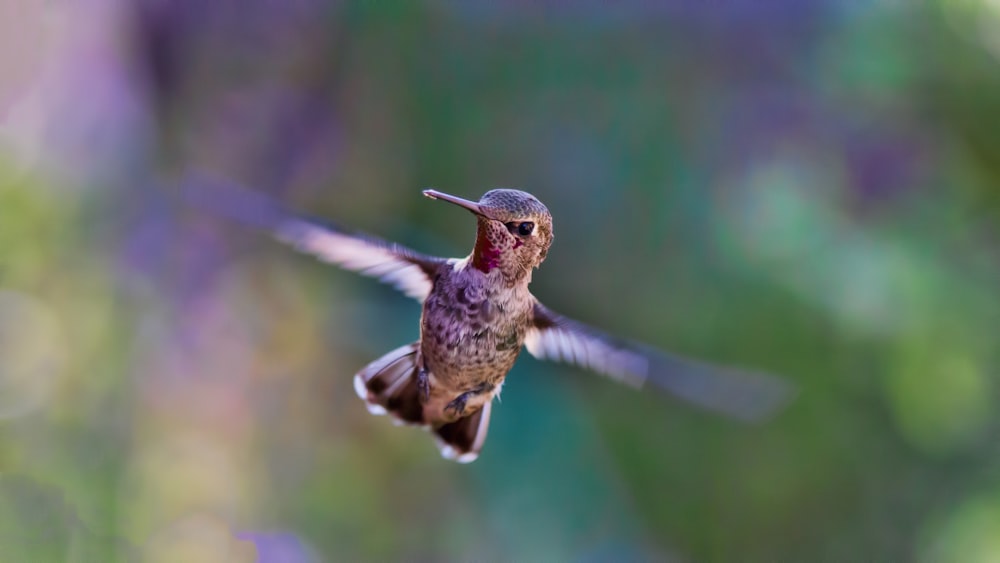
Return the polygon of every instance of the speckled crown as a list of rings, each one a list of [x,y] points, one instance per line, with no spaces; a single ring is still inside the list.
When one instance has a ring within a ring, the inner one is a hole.
[[[523,191],[512,189],[495,189],[487,192],[481,197],[478,203],[495,211],[500,212],[512,218],[535,216],[543,216],[550,217],[549,210],[533,195]]]

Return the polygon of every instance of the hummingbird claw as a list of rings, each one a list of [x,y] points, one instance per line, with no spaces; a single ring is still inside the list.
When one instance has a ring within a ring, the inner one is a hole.
[[[429,400],[430,392],[430,384],[428,372],[425,368],[422,367],[418,369],[417,378],[417,385],[421,403],[425,403]]]
[[[445,412],[452,411],[456,418],[461,417],[464,412],[466,403],[472,392],[464,392],[445,406]]]
[[[495,386],[488,383],[483,383],[471,390],[463,393],[450,402],[445,407],[445,412],[452,411],[456,417],[460,417],[464,415],[465,407],[467,402],[471,397],[493,390]]]

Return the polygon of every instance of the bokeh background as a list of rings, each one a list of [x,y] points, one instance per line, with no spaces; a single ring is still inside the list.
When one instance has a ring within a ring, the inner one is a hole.
[[[4,0],[0,5],[0,561],[354,561],[369,560],[652,561],[995,561],[1000,559],[1000,335],[1000,3],[992,0],[669,0],[650,2],[213,0]],[[366,362],[416,337],[419,305],[384,286],[300,256],[258,232],[190,208],[178,196],[177,181],[191,169],[231,178],[294,208],[441,255],[463,256],[473,243],[473,221],[467,214],[419,196],[426,185],[474,198],[493,186],[533,191],[555,214],[556,241],[532,288],[554,309],[637,340],[700,358],[781,373],[801,389],[796,403],[765,425],[739,425],[660,395],[639,393],[575,369],[522,358],[509,378],[482,457],[469,467],[441,461],[428,435],[367,414],[350,381]]]

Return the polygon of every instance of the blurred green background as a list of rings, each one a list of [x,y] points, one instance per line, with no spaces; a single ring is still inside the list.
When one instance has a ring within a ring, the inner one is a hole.
[[[990,0],[560,2],[217,1],[5,1],[0,4],[0,561],[354,561],[369,560],[650,561],[1000,561],[1000,418],[996,411],[1000,360],[1000,4]],[[492,187],[518,187],[535,193],[555,215],[555,243],[532,288],[552,308],[628,337],[694,357],[781,373],[801,388],[789,410],[764,425],[746,426],[707,414],[662,395],[640,393],[572,368],[522,358],[508,379],[482,457],[469,467],[441,460],[426,433],[370,416],[354,395],[350,379],[365,363],[417,336],[418,304],[379,284],[304,258],[255,231],[193,211],[177,198],[176,180],[192,168],[238,180],[295,208],[438,255],[463,256],[474,239],[470,216],[419,196],[426,185],[475,199]]]

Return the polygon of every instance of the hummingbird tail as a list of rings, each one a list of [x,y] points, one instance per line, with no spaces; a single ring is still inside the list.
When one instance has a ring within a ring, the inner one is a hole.
[[[473,461],[477,458],[485,440],[487,434],[490,418],[492,401],[485,403],[481,409],[454,422],[434,428],[437,444],[443,457],[462,463],[468,463]]]
[[[491,402],[486,402],[482,408],[453,422],[442,424],[433,424],[425,418],[418,382],[418,367],[417,362],[419,346],[418,342],[400,347],[372,362],[358,373],[354,379],[355,390],[366,403],[370,413],[378,415],[390,414],[393,418],[403,424],[429,427],[434,433],[438,447],[443,457],[462,463],[467,463],[476,459],[486,438],[490,418]]]
[[[424,425],[423,407],[417,383],[417,353],[420,343],[414,343],[397,348],[369,364],[355,376],[354,383],[357,394],[366,402],[369,412],[378,415],[390,414],[396,419],[405,424],[416,425]]]

